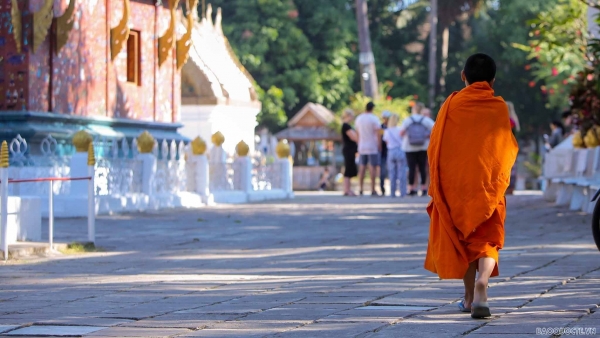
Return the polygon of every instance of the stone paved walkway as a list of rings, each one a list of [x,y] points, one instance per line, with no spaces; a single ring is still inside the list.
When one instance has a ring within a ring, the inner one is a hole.
[[[78,255],[58,256],[48,260],[13,262],[0,267],[0,330],[7,336],[66,335],[92,337],[480,337],[528,337],[536,334],[536,328],[565,327],[594,329],[600,333],[600,254],[593,244],[588,217],[546,204],[537,196],[509,196],[506,247],[501,253],[500,278],[494,279],[489,290],[494,319],[474,321],[469,315],[456,311],[462,292],[461,281],[442,281],[422,268],[428,233],[428,218],[425,212],[426,199],[350,198],[316,195],[298,195],[294,201],[142,214],[102,217],[97,222],[97,241],[107,252]],[[85,239],[85,219],[57,220],[55,233],[58,241]]]

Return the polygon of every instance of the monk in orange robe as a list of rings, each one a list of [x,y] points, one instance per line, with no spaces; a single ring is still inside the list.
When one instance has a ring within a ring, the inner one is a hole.
[[[505,193],[509,185],[511,169],[518,153],[518,146],[511,129],[507,105],[501,97],[495,97],[493,87],[495,80],[496,68],[494,60],[485,54],[475,54],[468,59],[461,76],[466,88],[452,94],[440,109],[431,137],[428,153],[431,176],[429,195],[433,198],[427,208],[431,221],[425,269],[438,274],[441,279],[463,279],[465,287],[465,299],[458,305],[462,312],[471,312],[472,318],[485,318],[491,316],[487,299],[487,287],[489,278],[498,275],[499,250],[503,247],[506,206]]]

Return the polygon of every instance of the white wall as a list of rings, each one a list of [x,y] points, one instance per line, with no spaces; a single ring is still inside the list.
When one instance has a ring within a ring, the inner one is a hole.
[[[202,137],[207,143],[209,150],[212,146],[211,137],[215,132],[220,131],[225,137],[225,142],[223,147],[228,154],[233,155],[235,152],[235,147],[242,139],[250,148],[251,152],[254,151],[254,131],[257,124],[256,116],[259,112],[259,108],[245,108],[225,106],[182,105],[181,110],[181,122],[184,126],[178,131],[185,136],[192,139],[198,136]]]

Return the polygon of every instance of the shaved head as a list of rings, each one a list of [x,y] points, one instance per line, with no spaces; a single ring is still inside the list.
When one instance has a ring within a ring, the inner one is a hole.
[[[463,73],[465,79],[468,84],[472,84],[478,82],[485,82],[492,83],[495,78],[496,74],[496,65],[494,60],[489,56],[480,52],[469,57],[466,62],[464,68]]]

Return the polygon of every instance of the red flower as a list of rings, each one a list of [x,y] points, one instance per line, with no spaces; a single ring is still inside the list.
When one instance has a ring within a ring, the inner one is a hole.
[[[527,65],[523,68],[525,68],[525,70],[530,70],[531,69],[531,65]]]
[[[535,33],[536,36],[539,36],[540,34],[540,30],[536,30]]]
[[[387,101],[392,101],[392,97],[391,96],[387,96]]]
[[[563,79],[563,84],[566,85],[567,85],[569,81],[566,79],[564,81]]]
[[[552,69],[552,74],[553,76],[557,76],[558,75],[558,71],[554,66]]]
[[[298,18],[299,14],[298,10],[290,10],[288,13],[288,17],[292,19]]]
[[[554,89],[550,89],[549,92],[552,96],[555,92],[555,90]]]
[[[416,95],[413,95],[414,100],[415,99],[418,99],[419,97],[419,96],[415,94]]]
[[[594,75],[592,74],[588,74],[587,76],[587,80],[590,81],[592,81],[594,79]]]
[[[529,83],[529,87],[531,87],[531,88],[535,87],[536,83],[535,81],[530,81]]]
[[[536,52],[540,52],[541,48],[539,46],[535,48],[535,50]]]

